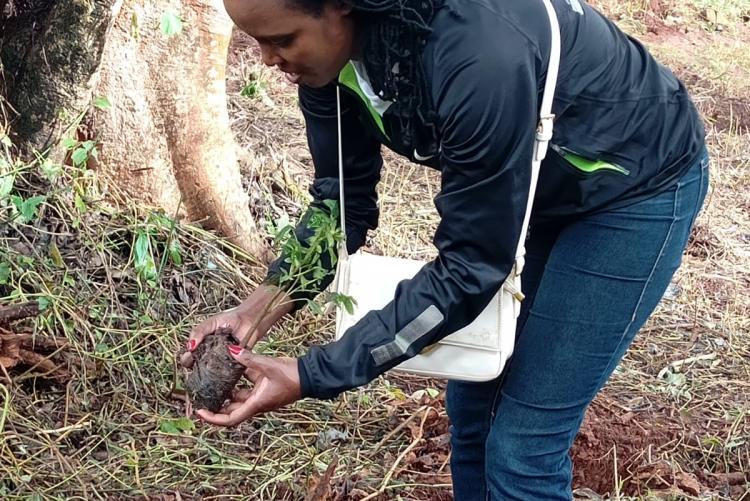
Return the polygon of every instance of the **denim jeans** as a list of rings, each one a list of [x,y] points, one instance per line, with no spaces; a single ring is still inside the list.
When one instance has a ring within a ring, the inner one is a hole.
[[[522,280],[525,297],[519,319],[514,353],[501,377],[485,383],[448,382],[447,407],[451,422],[452,470],[454,494],[456,501],[509,500],[571,500],[572,467],[569,450],[580,427],[586,409],[620,361],[638,330],[657,306],[681,260],[693,224],[705,197],[708,181],[708,155],[704,153],[670,189],[628,206],[590,215],[565,224],[542,224],[531,228]]]

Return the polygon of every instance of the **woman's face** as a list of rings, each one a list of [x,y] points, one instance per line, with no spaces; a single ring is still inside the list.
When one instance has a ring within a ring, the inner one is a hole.
[[[259,43],[264,64],[277,67],[285,73],[290,82],[315,87],[320,87],[335,79],[340,71],[353,54],[354,46],[354,25],[350,8],[338,2],[327,2],[320,16],[314,16],[296,7],[292,0],[223,0],[226,10],[236,25],[255,39]]]

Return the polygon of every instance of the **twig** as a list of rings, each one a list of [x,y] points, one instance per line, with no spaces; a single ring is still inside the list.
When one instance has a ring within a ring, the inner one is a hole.
[[[377,453],[382,446],[392,437],[401,431],[405,426],[419,415],[419,413],[427,408],[427,406],[423,406],[412,414],[395,428],[383,437],[383,439],[373,448],[372,453],[373,454]]]
[[[671,369],[678,369],[682,366],[691,363],[695,362],[700,361],[712,360],[716,358],[716,353],[710,353],[702,355],[695,356],[672,362],[658,373],[657,378],[659,379],[663,378],[666,373]]]
[[[401,453],[385,476],[378,490],[363,498],[361,501],[368,501],[383,493],[387,488],[389,482],[399,464],[405,457],[422,439],[424,431],[424,425],[428,416],[430,411],[438,412],[434,408],[430,407],[424,411],[418,434],[407,448]]]
[[[0,434],[3,433],[6,416],[8,415],[10,406],[10,393],[5,385],[0,385],[0,389],[4,395],[4,404],[2,412],[0,415]]]

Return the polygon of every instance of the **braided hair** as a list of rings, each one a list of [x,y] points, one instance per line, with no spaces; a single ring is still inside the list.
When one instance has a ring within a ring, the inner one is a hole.
[[[352,7],[361,35],[363,61],[371,86],[381,99],[394,102],[393,111],[400,121],[401,129],[404,133],[403,141],[408,145],[415,141],[434,145],[436,141],[436,116],[428,88],[426,84],[421,59],[422,51],[431,32],[430,23],[435,12],[442,4],[444,0],[338,0]],[[317,15],[321,13],[326,0],[291,0],[309,14]],[[428,138],[419,133],[420,124],[427,129]]]

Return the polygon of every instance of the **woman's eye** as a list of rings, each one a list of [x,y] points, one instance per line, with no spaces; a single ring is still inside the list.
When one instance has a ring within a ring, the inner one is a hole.
[[[287,37],[282,37],[277,39],[273,39],[269,42],[275,47],[281,48],[288,47],[292,42],[294,37],[292,36],[285,36]]]

